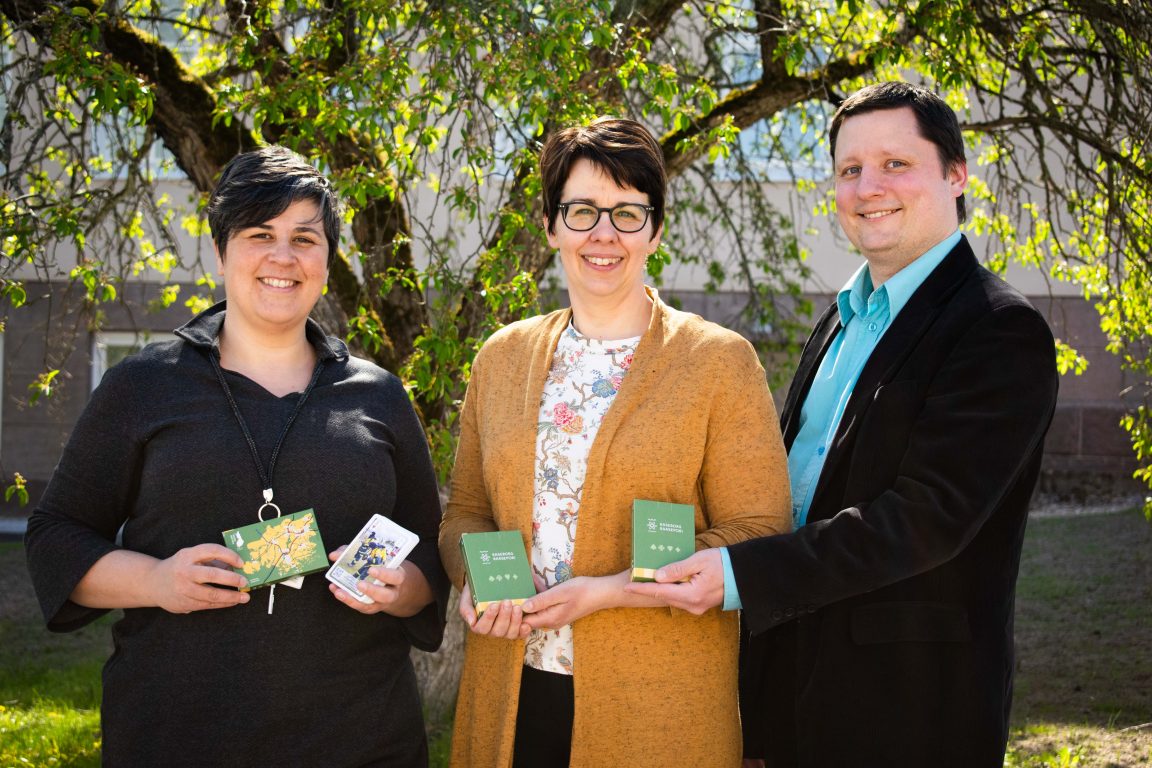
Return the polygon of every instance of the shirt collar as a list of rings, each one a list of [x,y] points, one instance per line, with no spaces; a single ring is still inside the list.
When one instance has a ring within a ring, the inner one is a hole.
[[[960,241],[961,234],[958,229],[948,237],[931,248],[890,278],[877,290],[885,293],[888,302],[889,318],[893,320],[924,281]],[[838,293],[836,299],[840,315],[841,326],[845,325],[863,308],[873,292],[873,288],[867,262],[861,265]]]
[[[213,348],[223,327],[226,310],[226,301],[221,301],[196,315],[174,331],[175,335],[196,346],[206,348]],[[318,354],[319,359],[346,359],[349,355],[347,347],[341,340],[326,335],[318,324],[309,317],[305,324],[306,337]]]
[[[836,299],[840,317],[841,326],[845,326],[866,304],[868,299],[873,292],[873,288],[866,262],[861,265],[838,293]]]

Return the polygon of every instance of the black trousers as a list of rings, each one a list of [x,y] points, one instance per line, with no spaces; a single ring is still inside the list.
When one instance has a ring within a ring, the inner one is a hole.
[[[520,687],[514,746],[513,768],[568,768],[571,750],[571,739],[574,711],[573,676],[538,670],[525,664]]]

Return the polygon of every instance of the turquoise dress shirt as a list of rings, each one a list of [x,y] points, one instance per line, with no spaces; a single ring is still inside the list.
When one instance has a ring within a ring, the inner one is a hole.
[[[957,230],[874,290],[867,262],[859,268],[836,296],[841,327],[824,355],[800,412],[799,429],[788,455],[788,468],[791,486],[793,522],[796,528],[804,525],[827,454],[859,375],[885,332],[913,294],[960,240],[962,234]],[[725,610],[738,609],[741,605],[727,549],[721,551],[724,566]]]

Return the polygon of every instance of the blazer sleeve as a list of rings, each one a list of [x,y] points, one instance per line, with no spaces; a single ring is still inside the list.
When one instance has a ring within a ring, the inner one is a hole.
[[[866,444],[864,434],[859,434],[850,459],[894,476],[894,482],[871,498],[844,498],[841,510],[785,536],[754,540],[733,546],[729,551],[743,606],[746,625],[755,635],[798,614],[923,573],[955,557],[974,537],[1016,481],[1030,457],[1039,450],[1054,408],[1057,389],[1054,346],[1050,331],[1041,316],[1025,304],[1012,304],[987,312],[959,338],[928,382],[897,382],[876,392],[867,416],[908,421],[907,439],[894,454],[891,445]]]
[[[725,546],[757,537],[791,531],[791,506],[786,455],[775,409],[763,369],[752,346],[741,337],[729,342],[728,354],[713,358],[725,360],[721,369],[702,375],[716,384],[708,426],[707,442],[699,477],[700,497],[708,527],[696,536],[698,548]]]
[[[439,532],[440,555],[451,582],[462,589],[465,576],[464,566],[459,544],[462,533],[496,531],[497,527],[484,481],[482,445],[479,428],[480,412],[483,407],[485,362],[489,354],[483,346],[475,358],[461,413],[461,423],[456,455],[451,478],[449,499]]]

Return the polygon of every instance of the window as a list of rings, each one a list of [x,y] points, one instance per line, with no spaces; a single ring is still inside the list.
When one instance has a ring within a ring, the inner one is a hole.
[[[91,358],[92,364],[91,389],[95,389],[108,369],[128,356],[140,350],[148,343],[174,339],[174,334],[167,332],[133,331],[105,331],[95,333],[93,337]]]

